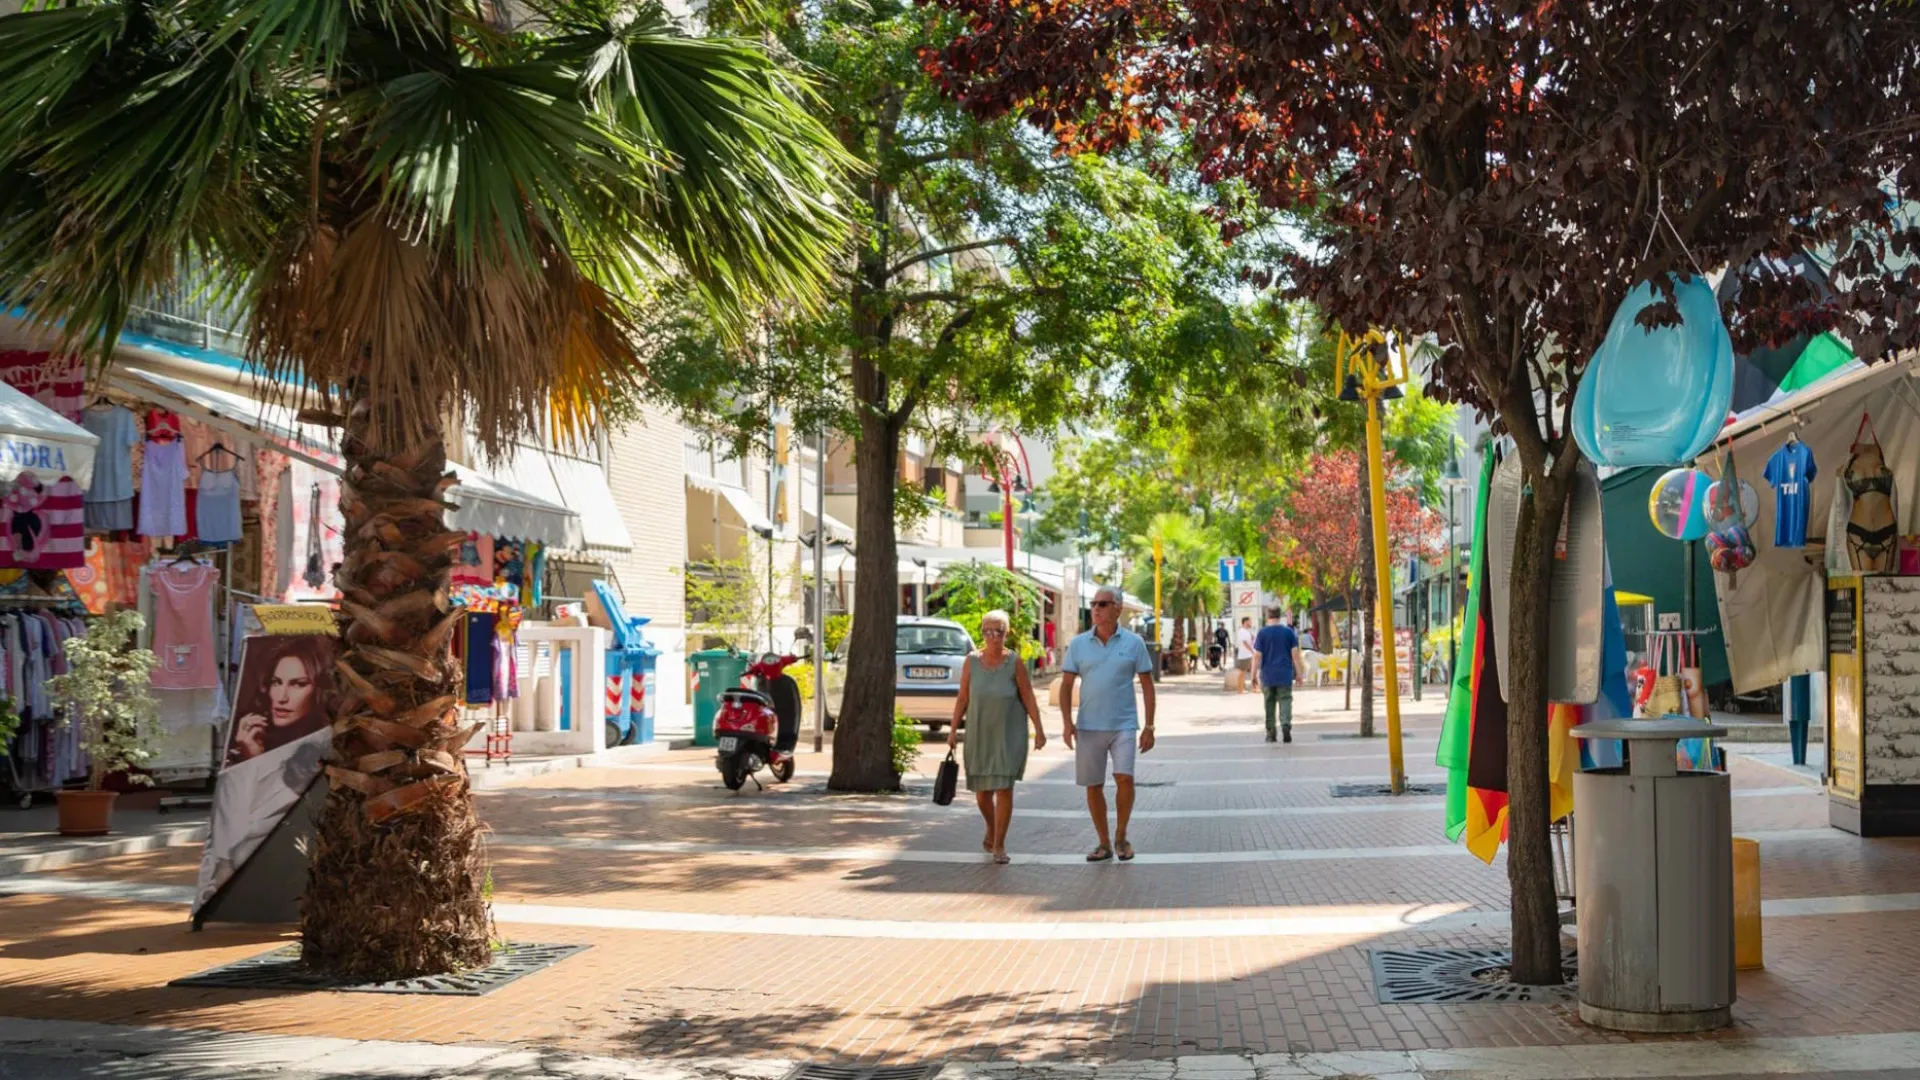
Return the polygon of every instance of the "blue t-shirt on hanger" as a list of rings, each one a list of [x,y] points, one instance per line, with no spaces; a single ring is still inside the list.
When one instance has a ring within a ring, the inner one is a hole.
[[[1763,476],[1773,487],[1776,494],[1774,544],[1777,548],[1800,548],[1805,547],[1810,505],[1811,483],[1818,472],[1811,450],[1795,436],[1781,446],[1768,461]]]

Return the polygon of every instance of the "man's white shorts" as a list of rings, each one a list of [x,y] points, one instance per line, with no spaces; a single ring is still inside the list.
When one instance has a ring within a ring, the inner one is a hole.
[[[1130,776],[1134,775],[1138,734],[1136,730],[1112,731],[1089,731],[1081,729],[1076,734],[1076,783],[1086,788],[1105,785],[1109,760],[1115,775]]]

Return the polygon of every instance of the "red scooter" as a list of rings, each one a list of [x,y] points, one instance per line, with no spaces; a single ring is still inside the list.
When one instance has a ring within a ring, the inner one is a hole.
[[[761,790],[765,790],[755,774],[766,767],[776,782],[787,782],[794,775],[801,700],[796,681],[784,672],[798,657],[766,654],[748,666],[741,686],[723,690],[715,726],[717,748],[716,763],[728,789],[738,791],[750,777]]]

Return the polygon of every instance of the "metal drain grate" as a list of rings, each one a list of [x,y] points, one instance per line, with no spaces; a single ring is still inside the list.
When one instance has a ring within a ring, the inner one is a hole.
[[[1390,784],[1351,783],[1333,785],[1330,790],[1332,798],[1363,797],[1389,797],[1393,795]],[[1403,795],[1445,795],[1447,790],[1445,783],[1408,783],[1403,786]]]
[[[810,1063],[802,1063],[786,1075],[785,1080],[929,1080],[941,1070],[939,1063],[907,1066],[846,1066]]]
[[[355,992],[480,996],[547,967],[590,946],[528,943],[511,943],[495,951],[493,963],[485,968],[461,973],[387,982],[350,982],[312,971],[300,964],[300,946],[291,945],[173,981],[169,985],[178,987]]]
[[[1375,950],[1370,953],[1377,1000],[1383,1004],[1427,1003],[1454,1004],[1483,1003],[1564,1003],[1575,999],[1576,958],[1569,952],[1562,959],[1563,985],[1546,987],[1520,985],[1505,981],[1504,969],[1511,964],[1511,952],[1497,949],[1435,949],[1427,950]]]

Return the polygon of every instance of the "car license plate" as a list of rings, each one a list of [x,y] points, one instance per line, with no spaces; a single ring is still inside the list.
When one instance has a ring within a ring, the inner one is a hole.
[[[738,745],[738,741],[736,737],[722,737],[717,740],[719,750],[724,753],[730,753],[734,751]]]
[[[945,679],[948,675],[948,669],[941,667],[909,667],[906,672],[910,678],[923,679]]]

